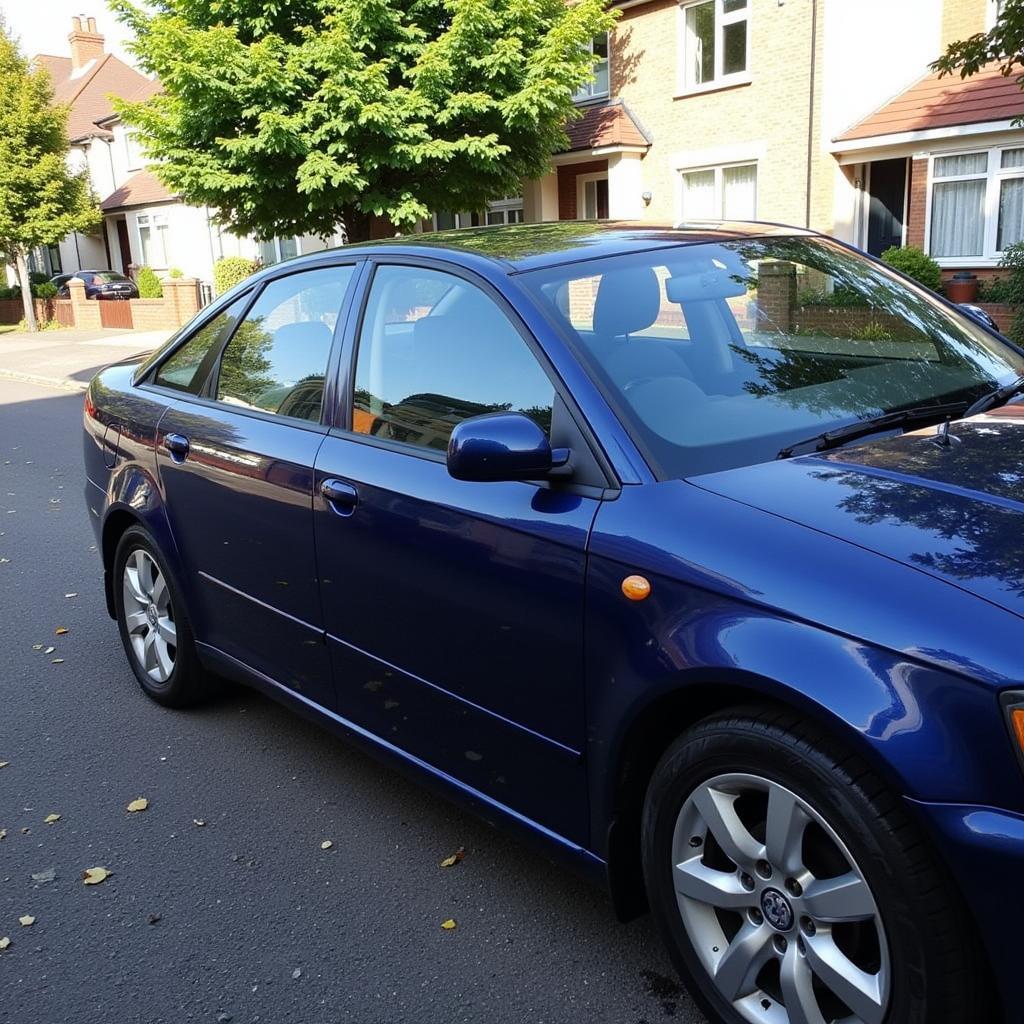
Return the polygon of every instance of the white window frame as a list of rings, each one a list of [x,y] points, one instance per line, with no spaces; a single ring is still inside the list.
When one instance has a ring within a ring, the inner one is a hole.
[[[293,240],[295,243],[296,251],[294,256],[284,256],[281,244],[282,240],[281,236],[275,236],[271,239],[257,243],[260,245],[273,243],[275,259],[273,264],[265,264],[268,265],[275,265],[286,259],[290,259],[302,254],[302,245],[300,236],[287,236],[286,240]],[[260,257],[262,261],[262,251],[260,251]]]
[[[757,218],[759,174],[759,161],[755,159],[746,159],[711,165],[706,164],[702,165],[681,167],[677,169],[678,179],[678,221],[687,222],[685,207],[685,184],[683,179],[685,175],[713,171],[715,175],[715,207],[721,214],[711,220],[726,220],[724,208],[725,195],[724,188],[724,174],[727,169],[753,167],[755,172],[754,193],[754,209],[751,221]],[[696,222],[701,222],[702,218],[695,218]]]
[[[932,250],[931,242],[934,187],[936,183],[976,180],[986,180],[985,207],[985,226],[983,238],[983,253],[979,256],[934,256],[941,267],[993,267],[998,265],[1003,252],[997,249],[999,208],[1001,187],[1004,180],[1024,177],[1024,167],[1002,169],[1001,163],[1003,150],[1024,149],[1024,140],[995,147],[975,147],[929,154],[925,232],[925,251],[930,254]],[[935,176],[935,161],[950,156],[962,156],[987,152],[987,171],[973,174],[949,176]]]
[[[684,0],[678,7],[678,44],[680,57],[677,70],[677,95],[697,94],[749,83],[751,79],[751,9],[753,0],[748,0],[745,8],[725,14],[724,9],[724,0]],[[687,24],[688,11],[711,1],[715,6],[715,63],[713,79],[702,83],[691,82],[689,76],[690,60],[692,45]],[[745,64],[743,71],[724,74],[722,69],[724,58],[724,27],[741,21],[747,21]]]
[[[472,219],[473,211],[442,211],[451,213],[454,219],[454,223],[453,228],[439,228],[438,223],[438,215],[436,211],[432,215],[432,231],[445,230],[457,230],[472,227]]]
[[[1003,0],[986,0],[986,32],[995,27],[1003,5]]]
[[[124,142],[126,165],[126,169],[131,172],[142,169],[145,165],[146,161],[143,155],[137,139],[137,134],[133,131],[126,129],[124,133]]]
[[[501,214],[502,218],[499,224],[523,223],[523,211],[524,205],[521,197],[510,197],[501,200],[489,202],[484,213],[484,224],[489,226],[491,214]],[[510,220],[510,215],[517,211],[520,215],[517,220]]]
[[[573,96],[573,101],[577,103],[584,103],[600,99],[605,99],[610,95],[611,77],[611,33],[604,33],[607,57],[605,58],[607,87],[602,90],[596,89],[596,68],[600,62],[595,62],[594,66],[595,72],[595,80],[583,83]],[[592,38],[587,45],[586,49],[593,55],[594,41]]]
[[[166,269],[170,266],[168,249],[169,221],[167,215],[162,212],[136,214],[135,221],[139,257],[142,265],[149,266],[153,269]],[[143,227],[150,229],[152,240],[160,239],[163,262],[147,262],[147,255],[146,248],[143,242]]]
[[[586,183],[603,180],[609,180],[608,171],[590,173],[577,175],[576,182],[577,193],[576,200],[576,219],[581,220],[589,219],[585,216],[585,201]],[[595,208],[595,220],[598,212]],[[596,204],[596,191],[595,193],[595,206]],[[609,194],[609,206],[610,204],[610,192]]]

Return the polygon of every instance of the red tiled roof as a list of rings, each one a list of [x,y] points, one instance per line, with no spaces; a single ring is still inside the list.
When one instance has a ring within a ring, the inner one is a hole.
[[[101,202],[100,207],[103,212],[110,212],[124,208],[149,205],[173,200],[178,197],[166,188],[153,173],[143,169],[132,176]]]
[[[997,65],[989,65],[970,78],[946,77],[940,79],[936,73],[925,77],[837,138],[837,142],[853,141],[878,136],[946,128],[978,123],[1011,120],[1024,114],[1024,98],[1015,76],[1005,77],[999,72]]]
[[[35,59],[36,63],[47,70],[52,80],[55,102],[70,105],[67,128],[69,140],[74,141],[93,135],[109,137],[110,133],[96,127],[96,123],[114,114],[109,95],[134,99],[145,99],[159,88],[158,83],[153,82],[112,54],[105,54],[74,74],[70,58],[39,54]]]
[[[647,147],[652,143],[620,99],[615,99],[603,104],[582,108],[582,116],[566,124],[566,130],[569,140],[568,152],[612,146],[632,146]]]

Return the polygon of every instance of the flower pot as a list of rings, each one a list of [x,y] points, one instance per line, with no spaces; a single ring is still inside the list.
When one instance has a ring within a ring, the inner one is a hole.
[[[950,301],[957,304],[966,303],[972,303],[976,301],[978,292],[978,280],[976,275],[963,271],[955,274],[950,280],[946,282],[945,289],[947,297]]]

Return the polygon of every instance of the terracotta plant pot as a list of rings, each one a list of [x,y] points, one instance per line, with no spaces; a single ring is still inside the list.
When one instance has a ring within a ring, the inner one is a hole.
[[[957,304],[966,303],[972,303],[976,301],[978,292],[978,280],[976,276],[967,272],[957,272],[945,285],[946,296],[952,302]]]

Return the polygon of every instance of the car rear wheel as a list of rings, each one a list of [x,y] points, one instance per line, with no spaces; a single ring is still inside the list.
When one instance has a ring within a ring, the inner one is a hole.
[[[969,919],[925,842],[896,800],[857,759],[836,752],[835,744],[793,718],[775,712],[753,711],[706,720],[675,742],[659,762],[648,791],[643,818],[644,873],[652,911],[684,981],[712,1021],[745,1024],[945,1024],[978,1019],[979,957]]]
[[[143,690],[153,699],[166,706],[183,707],[199,701],[210,689],[207,677],[199,662],[183,600],[152,537],[142,527],[131,527],[122,537],[115,552],[113,585],[119,631],[132,669]]]

